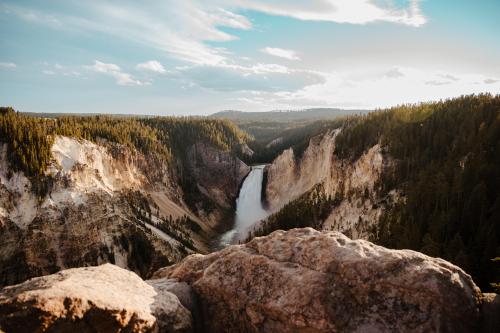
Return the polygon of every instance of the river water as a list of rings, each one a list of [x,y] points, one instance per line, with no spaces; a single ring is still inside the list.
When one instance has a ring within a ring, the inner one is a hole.
[[[253,228],[255,224],[269,215],[269,213],[263,208],[261,198],[263,178],[263,174],[265,165],[260,165],[256,166],[253,166],[251,171],[245,179],[241,187],[236,203],[235,222],[233,228],[222,235],[218,246],[223,247],[228,245],[237,243],[246,239],[249,231]]]

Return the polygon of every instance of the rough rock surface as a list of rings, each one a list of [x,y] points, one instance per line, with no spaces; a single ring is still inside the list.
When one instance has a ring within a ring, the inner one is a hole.
[[[207,332],[468,332],[478,330],[480,323],[479,309],[482,295],[469,276],[459,268],[443,260],[426,256],[410,250],[390,250],[363,240],[351,240],[338,232],[319,232],[310,228],[287,231],[277,231],[265,237],[256,238],[247,244],[231,246],[221,251],[207,255],[191,255],[179,264],[162,269],[154,274],[153,278],[172,277],[190,284],[198,296]]]
[[[392,167],[393,162],[387,154],[383,154],[381,146],[377,144],[369,149],[359,158],[355,161],[344,160],[337,158],[335,154],[335,139],[341,130],[335,130],[311,138],[308,147],[299,159],[291,148],[286,150],[273,161],[266,169],[267,173],[265,196],[267,208],[272,212],[278,211],[287,203],[296,199],[313,188],[316,184],[321,184],[326,197],[337,198],[338,202],[333,208],[321,227],[324,230],[340,231],[352,238],[361,238],[366,239],[373,233],[373,227],[378,221],[385,206],[394,203],[400,199],[398,192],[394,190],[381,197],[377,191],[376,184],[385,168]]]
[[[176,296],[164,289],[149,285],[134,273],[109,264],[93,267],[70,269],[51,275],[32,279],[20,284],[4,288],[0,293],[0,331],[9,332],[129,332],[191,332],[193,327],[191,314],[180,302]]]
[[[57,136],[52,147],[52,160],[47,169],[47,196],[39,197],[35,193],[33,180],[10,168],[7,157],[7,145],[0,142],[0,286],[15,284],[32,277],[55,273],[62,269],[85,266],[93,266],[109,262],[134,271],[143,277],[148,277],[159,268],[180,260],[195,248],[197,252],[207,252],[210,237],[221,218],[228,210],[248,167],[230,154],[205,145],[190,155],[193,161],[199,160],[203,167],[199,171],[200,186],[206,190],[208,198],[222,198],[225,209],[215,206],[211,215],[194,207],[189,207],[184,200],[183,191],[173,168],[157,155],[147,155],[119,144],[105,141],[94,142],[61,136]],[[184,230],[194,244],[188,248],[175,233],[163,232],[154,226],[163,218],[180,219],[187,215],[195,224],[184,225]],[[152,215],[139,213],[138,208],[144,209],[148,204]],[[223,173],[226,168],[234,171],[233,177]]]
[[[190,148],[188,152],[188,161],[191,172],[198,186],[199,190],[209,198],[213,200],[220,206],[226,208],[231,208],[238,194],[240,185],[245,176],[250,172],[250,168],[246,164],[236,157],[229,153],[221,151],[203,143],[197,143]]]
[[[482,323],[481,332],[487,333],[492,332],[497,332],[500,328],[500,295],[493,293],[484,293],[482,301],[483,301],[481,309],[482,315]]]

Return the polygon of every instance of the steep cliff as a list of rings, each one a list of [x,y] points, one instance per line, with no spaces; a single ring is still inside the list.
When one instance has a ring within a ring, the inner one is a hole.
[[[175,174],[163,159],[153,154],[147,155],[119,144],[103,141],[98,144],[79,139],[57,136],[51,150],[52,160],[46,171],[45,180],[48,184],[47,195],[39,196],[33,189],[32,180],[20,172],[14,172],[8,165],[6,144],[1,146],[0,163],[0,285],[16,283],[30,277],[56,272],[61,269],[112,262],[121,267],[130,269],[145,277],[161,266],[178,261],[193,251],[207,251],[208,240],[224,212],[216,205],[206,215],[203,209],[191,208],[184,200],[186,191],[179,184]],[[218,198],[218,204],[225,208],[230,207],[231,201],[237,194],[238,183],[244,175],[246,165],[224,153],[205,144],[204,149],[192,150],[191,158],[203,160],[204,168],[193,164],[190,170],[199,177],[194,179],[196,185],[207,190],[206,197],[214,197],[213,189],[227,189],[226,196]],[[213,174],[220,173],[222,167],[235,172],[224,177],[225,184],[210,183],[211,179],[201,177],[204,173]]]
[[[313,206],[318,204],[316,197],[316,190],[320,187],[319,194],[327,203],[321,214],[326,216],[319,222],[320,229],[340,231],[354,238],[367,238],[371,235],[384,207],[400,199],[396,190],[386,195],[380,195],[377,184],[384,170],[392,166],[391,158],[383,152],[381,147],[378,143],[366,151],[356,161],[351,161],[339,158],[335,154],[335,139],[342,129],[336,129],[311,138],[309,144],[303,154],[299,156],[290,148],[277,157],[270,166],[266,168],[267,175],[266,179],[265,202],[272,212],[278,212],[283,209],[289,209],[288,204],[297,200],[309,200],[309,204]]]
[[[191,186],[196,186],[195,190],[202,196],[194,199],[195,203],[195,210],[209,222],[212,227],[216,228],[222,219],[232,219],[234,212],[234,203],[237,197],[241,183],[245,176],[249,173],[250,169],[245,163],[231,153],[222,151],[204,143],[200,142],[191,146],[187,151],[187,169],[190,179]],[[215,207],[220,209],[212,209]]]

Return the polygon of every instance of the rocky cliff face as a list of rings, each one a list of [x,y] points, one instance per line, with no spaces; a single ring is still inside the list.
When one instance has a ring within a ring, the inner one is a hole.
[[[291,148],[285,151],[273,161],[267,169],[267,180],[265,192],[265,198],[268,208],[273,212],[280,210],[285,204],[298,198],[309,191],[316,185],[321,184],[325,197],[335,199],[335,203],[328,217],[323,221],[322,228],[326,230],[337,230],[356,238],[367,238],[370,234],[373,226],[378,220],[384,206],[392,203],[400,199],[397,191],[392,191],[388,196],[380,197],[376,185],[384,169],[393,165],[390,157],[383,153],[380,145],[373,146],[354,162],[339,159],[334,155],[335,145],[335,137],[341,131],[337,129],[312,138],[307,148],[301,157],[297,157]]]
[[[275,232],[266,237],[256,238],[244,245],[231,246],[219,252],[208,255],[191,255],[180,264],[160,270],[153,278],[175,278],[188,283],[199,297],[206,332],[474,332],[480,328],[480,307],[482,300],[481,293],[469,276],[459,268],[443,260],[429,257],[410,250],[389,250],[362,240],[353,241],[338,232],[319,232],[310,228]]]
[[[188,150],[188,168],[194,178],[198,189],[208,200],[212,200],[217,206],[231,210],[238,195],[240,185],[245,176],[249,173],[250,169],[247,165],[238,158],[227,152],[223,152],[203,143],[197,143]]]
[[[108,264],[97,267],[72,269],[49,276],[35,278],[18,285],[7,287],[0,291],[0,329],[6,333],[36,331],[125,332],[323,332],[495,332],[499,311],[498,296],[490,294],[482,295],[470,277],[459,268],[445,261],[408,250],[389,250],[363,240],[352,240],[337,232],[320,232],[309,228],[275,232],[268,236],[255,239],[244,245],[235,245],[208,255],[191,255],[178,264],[160,270],[154,274],[153,280],[143,281],[135,274]]]
[[[65,268],[99,264],[109,262],[133,270],[143,276],[147,276],[160,267],[178,261],[192,251],[207,251],[206,233],[217,223],[217,207],[211,212],[215,217],[210,219],[189,207],[184,201],[183,190],[165,162],[155,156],[147,156],[120,145],[104,142],[98,144],[66,137],[57,137],[52,148],[53,160],[47,171],[49,187],[47,196],[40,198],[34,193],[32,182],[21,173],[11,171],[8,167],[5,144],[0,147],[0,285],[10,284],[25,280],[29,277],[52,273]],[[224,167],[237,166],[236,170],[243,172],[245,165],[229,165],[215,149],[206,148],[210,155],[199,151],[193,152],[193,158],[198,158],[196,154],[200,152],[204,167],[198,170],[200,175],[206,172],[213,175]],[[223,177],[225,184],[216,184],[209,178],[197,178],[200,187],[208,189],[207,195],[215,197],[213,190],[216,186],[228,187],[227,195],[220,197],[220,204],[228,205],[237,188],[240,174],[236,172]],[[192,225],[167,224],[167,229],[159,227],[165,220],[174,221],[188,216]]]

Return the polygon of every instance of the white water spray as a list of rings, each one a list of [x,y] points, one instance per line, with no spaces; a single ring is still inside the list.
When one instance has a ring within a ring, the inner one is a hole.
[[[221,236],[220,246],[226,246],[245,239],[248,235],[249,231],[253,228],[255,224],[269,215],[267,211],[263,207],[261,201],[261,196],[264,166],[265,165],[254,166],[244,181],[240,190],[236,205],[235,223],[233,228]]]

